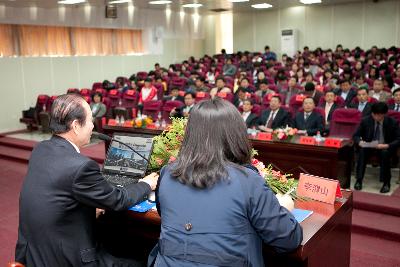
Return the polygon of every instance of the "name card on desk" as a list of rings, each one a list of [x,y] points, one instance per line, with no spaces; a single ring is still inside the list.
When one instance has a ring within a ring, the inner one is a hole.
[[[340,148],[341,146],[342,141],[340,139],[330,138],[326,138],[325,141],[324,145],[327,147],[331,147]]]
[[[311,198],[311,199],[331,204],[335,202],[335,197],[342,197],[341,190],[340,191],[339,181],[325,178],[311,175],[302,173],[301,172],[297,189],[297,193],[299,196]]]
[[[299,141],[301,145],[302,144],[309,145],[315,145],[316,143],[316,139],[315,141],[314,137],[306,136],[301,136]]]
[[[116,126],[117,124],[116,120],[114,119],[109,119],[108,121],[108,125],[111,126]]]
[[[261,140],[265,140],[269,141],[272,140],[272,133],[263,132],[259,132],[257,135],[257,139]]]

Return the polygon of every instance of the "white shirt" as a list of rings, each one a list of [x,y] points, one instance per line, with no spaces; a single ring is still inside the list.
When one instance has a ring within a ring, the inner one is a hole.
[[[380,99],[381,92],[377,93],[374,92],[372,95],[372,97],[379,101]]]
[[[328,118],[331,107],[332,109],[333,103],[333,102],[331,103],[326,103],[325,108],[325,122],[328,122]]]
[[[66,139],[75,149],[79,154],[80,152],[80,151],[78,147],[72,142],[71,141]]]
[[[350,91],[346,92],[342,91],[341,96],[344,100],[346,100],[347,96],[349,92]]]
[[[278,114],[279,109],[275,110],[271,110],[270,113],[270,114],[266,122],[266,127],[271,119],[272,122],[276,116],[277,112]]]
[[[242,115],[243,121],[244,119],[245,123],[248,117],[251,113],[250,111],[246,112],[243,112]]]
[[[147,99],[148,95],[149,96],[151,92],[151,88],[149,88],[143,87],[141,91],[142,97],[143,100]],[[157,96],[156,94],[152,100],[158,100],[157,97]]]

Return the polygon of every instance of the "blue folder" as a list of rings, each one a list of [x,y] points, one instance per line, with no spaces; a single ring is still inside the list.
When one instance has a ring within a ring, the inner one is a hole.
[[[314,211],[298,209],[293,209],[291,212],[297,221],[300,223],[310,216],[313,212]]]

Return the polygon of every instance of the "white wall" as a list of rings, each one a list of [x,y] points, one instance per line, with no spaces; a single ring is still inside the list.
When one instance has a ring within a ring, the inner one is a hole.
[[[83,26],[88,27],[121,28],[144,29],[146,33],[150,33],[154,26],[160,26],[164,28],[164,36],[158,45],[149,46],[144,55],[116,56],[56,57],[30,57],[0,58],[0,89],[3,93],[0,99],[0,132],[22,129],[24,125],[19,123],[22,111],[35,104],[37,95],[42,93],[52,95],[56,95],[66,92],[67,88],[75,87],[80,88],[91,87],[92,83],[106,79],[114,81],[117,76],[128,76],[142,70],[149,71],[157,61],[164,66],[186,59],[190,56],[201,57],[204,53],[204,23],[200,17],[199,25],[195,28],[193,15],[186,14],[182,20],[179,13],[172,12],[169,21],[164,11],[154,10],[141,10],[125,7],[118,10],[118,19],[104,19],[104,9],[93,7],[89,9],[85,7],[56,9],[9,8],[0,5],[0,23],[48,25]]]
[[[376,4],[369,0],[360,2],[330,6],[320,6],[316,5],[292,7],[278,10],[260,11],[256,11],[249,13],[234,13],[234,51],[244,50],[257,51],[262,51],[265,45],[269,45],[274,51],[280,53],[280,31],[284,29],[297,29],[299,33],[299,49],[306,45],[313,49],[317,47],[328,48],[335,48],[337,44],[341,43],[344,47],[353,48],[357,46],[368,49],[373,45],[380,47],[389,47],[393,45],[400,46],[400,0],[381,1]]]

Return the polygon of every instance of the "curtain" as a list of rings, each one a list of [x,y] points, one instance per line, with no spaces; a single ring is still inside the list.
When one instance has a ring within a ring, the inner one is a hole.
[[[1,39],[0,46],[0,56],[13,56],[17,53],[14,49],[15,45],[14,47],[13,30],[12,25],[4,25],[0,24],[0,41]]]
[[[11,56],[15,55],[24,56],[70,56],[75,55],[79,56],[110,55],[124,55],[143,52],[142,39],[142,30],[114,29],[85,28],[75,27],[41,26],[25,25],[16,25],[0,24],[0,37],[2,41],[0,44],[0,56]]]

